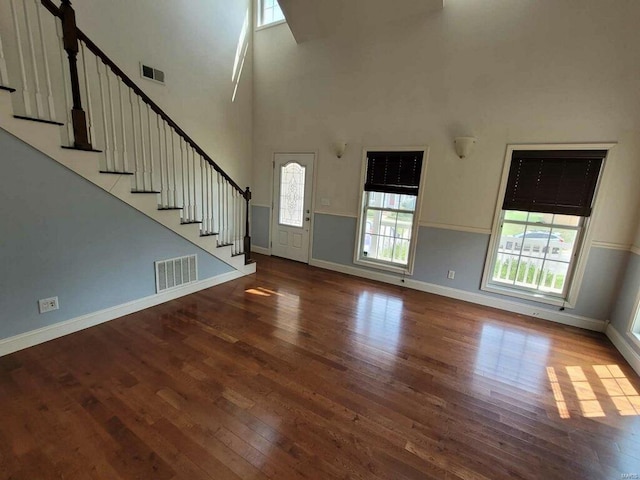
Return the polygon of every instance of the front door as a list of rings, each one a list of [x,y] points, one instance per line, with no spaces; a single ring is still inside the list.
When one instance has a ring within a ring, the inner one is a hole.
[[[313,185],[313,172],[314,154],[276,154],[274,161],[274,205],[271,234],[271,251],[272,255],[307,263],[309,262],[310,231],[311,225],[311,204]]]

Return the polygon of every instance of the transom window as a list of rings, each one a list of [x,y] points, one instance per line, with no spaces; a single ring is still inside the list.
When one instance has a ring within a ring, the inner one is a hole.
[[[277,0],[258,0],[258,27],[284,22],[285,18]]]
[[[359,231],[354,262],[407,273],[411,273],[416,239],[416,221],[419,202],[420,184],[423,168],[424,151],[366,151],[365,176]]]
[[[537,300],[546,299],[551,303],[561,304],[568,300],[586,229],[591,211],[606,150],[513,150],[504,193],[504,199],[492,240],[492,248],[488,256],[483,289],[525,297],[529,295]]]

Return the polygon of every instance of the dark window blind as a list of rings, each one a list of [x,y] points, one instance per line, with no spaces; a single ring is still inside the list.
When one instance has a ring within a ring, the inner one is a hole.
[[[370,152],[367,152],[367,169],[364,190],[378,192],[397,194],[414,195],[418,194],[420,180],[422,168],[423,155],[423,151]]]
[[[591,215],[592,204],[603,161],[607,153],[607,150],[587,151],[513,151],[507,186],[503,206],[503,210],[512,210],[582,216],[586,217]]]

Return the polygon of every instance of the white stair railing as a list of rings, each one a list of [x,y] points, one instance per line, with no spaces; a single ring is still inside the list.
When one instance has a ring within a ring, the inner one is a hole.
[[[181,223],[199,223],[201,235],[217,235],[217,246],[231,246],[232,254],[248,254],[247,209],[250,193],[241,189],[217,164],[83,33],[75,27],[75,18],[69,0],[63,0],[60,9],[49,0],[10,0],[0,6],[0,40],[0,85],[8,86],[17,80],[18,95],[22,100],[18,108],[27,117],[56,122],[56,111],[66,112],[62,129],[63,142],[70,147],[100,151],[100,172],[112,174],[131,174],[131,191],[139,193],[158,193],[158,208],[181,210]],[[19,77],[11,77],[12,69]]]

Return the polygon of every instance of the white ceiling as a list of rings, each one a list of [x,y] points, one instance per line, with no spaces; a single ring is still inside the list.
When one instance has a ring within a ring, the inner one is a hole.
[[[426,15],[443,8],[443,0],[278,0],[284,13],[290,28],[297,42],[301,43],[313,39],[326,37],[340,31],[350,29],[359,31],[365,29],[370,29],[388,22],[395,22],[421,15]]]

